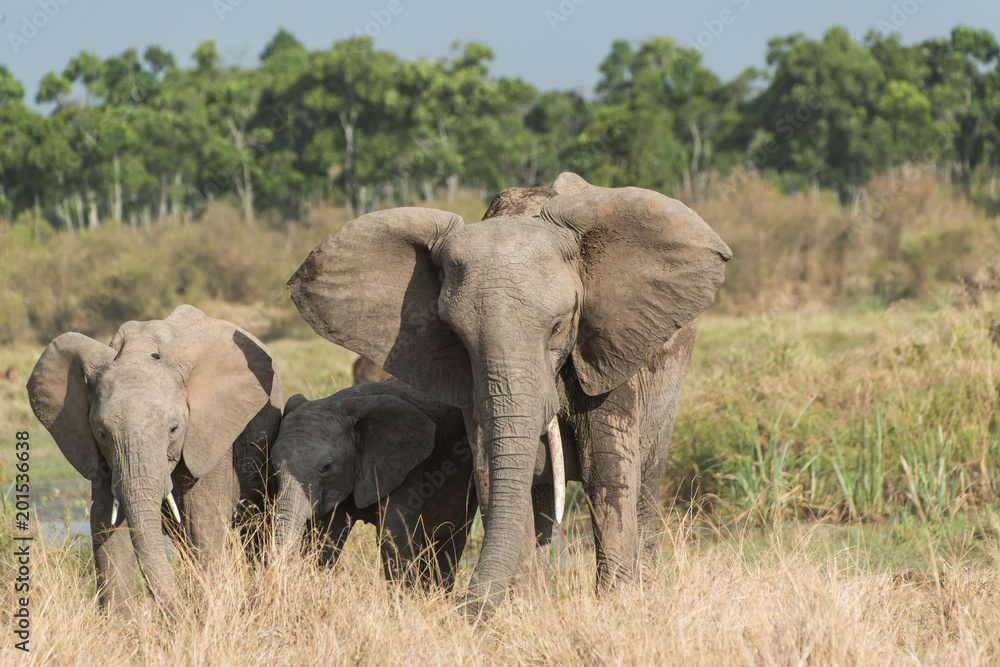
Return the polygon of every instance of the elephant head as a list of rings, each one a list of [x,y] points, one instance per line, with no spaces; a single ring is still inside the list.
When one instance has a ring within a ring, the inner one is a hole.
[[[279,550],[297,543],[309,518],[330,513],[343,501],[351,495],[357,507],[366,507],[395,490],[415,467],[429,456],[434,448],[436,424],[429,416],[409,402],[389,393],[379,391],[380,385],[368,385],[344,390],[324,399],[309,402],[300,394],[292,395],[286,404],[278,437],[272,450],[272,460],[281,485],[275,509],[275,543]]]
[[[162,544],[161,507],[166,500],[178,521],[182,521],[173,499],[171,473],[182,460],[191,476],[197,479],[220,464],[250,420],[267,404],[274,377],[271,357],[256,341],[235,327],[210,318],[191,306],[180,306],[165,320],[124,323],[108,346],[79,333],[63,333],[44,350],[27,384],[32,409],[74,468],[98,488],[109,488],[114,496],[118,522],[127,521],[140,568],[154,596],[172,605],[177,593]]]
[[[526,188],[499,194],[487,220],[466,227],[458,215],[430,209],[400,208],[368,214],[350,222],[315,248],[288,283],[292,298],[305,320],[321,335],[364,356],[408,384],[445,403],[472,410],[488,455],[489,499],[486,514],[487,528],[475,579],[467,598],[467,610],[475,615],[485,601],[490,609],[498,602],[513,573],[530,504],[530,488],[539,439],[559,410],[556,376],[568,362],[584,392],[597,396],[623,384],[678,330],[708,307],[722,282],[731,251],[694,211],[665,195],[638,188],[609,189],[591,186],[574,174],[562,174],[549,192]]]

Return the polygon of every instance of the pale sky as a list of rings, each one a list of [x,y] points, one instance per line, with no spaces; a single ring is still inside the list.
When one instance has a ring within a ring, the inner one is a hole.
[[[956,24],[988,29],[1000,37],[1000,3],[995,0],[707,0],[703,2],[599,0],[355,0],[350,2],[235,0],[175,0],[167,3],[142,0],[0,0],[0,59],[26,87],[26,99],[32,106],[38,83],[46,71],[61,71],[82,48],[107,58],[133,46],[141,52],[153,43],[173,53],[181,67],[191,65],[190,55],[200,41],[212,38],[226,63],[253,66],[266,43],[281,26],[297,37],[309,49],[328,48],[334,41],[366,32],[374,36],[376,48],[392,51],[406,59],[443,57],[455,40],[484,42],[495,51],[492,74],[520,77],[542,89],[574,89],[589,95],[598,79],[598,67],[616,38],[640,42],[654,36],[671,36],[684,45],[701,44],[706,65],[726,80],[749,66],[763,67],[767,40],[800,31],[817,39],[832,25],[841,24],[859,41],[869,29],[898,31],[905,44],[947,35]]]

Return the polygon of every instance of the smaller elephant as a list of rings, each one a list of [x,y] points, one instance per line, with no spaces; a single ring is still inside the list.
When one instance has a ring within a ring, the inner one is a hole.
[[[92,484],[91,529],[98,594],[102,607],[124,610],[135,589],[135,560],[155,598],[169,610],[177,609],[178,593],[162,542],[164,520],[186,549],[204,563],[218,561],[237,508],[250,517],[263,508],[269,445],[275,441],[281,416],[282,392],[280,378],[269,351],[260,341],[236,325],[209,317],[193,306],[181,305],[163,320],[123,323],[108,346],[75,331],[59,335],[43,352],[26,384],[31,407],[67,459]]]
[[[272,457],[280,488],[275,508],[275,543],[278,551],[297,544],[310,517],[319,529],[322,566],[335,563],[353,524],[359,520],[377,526],[385,578],[410,584],[420,581],[426,588],[436,583],[450,589],[479,502],[472,486],[472,459],[461,411],[427,398],[392,377],[380,383],[368,383],[348,388],[326,398],[308,402],[300,393],[288,399]]]

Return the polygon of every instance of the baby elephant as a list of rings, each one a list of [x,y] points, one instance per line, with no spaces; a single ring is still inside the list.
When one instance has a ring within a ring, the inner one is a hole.
[[[350,387],[322,400],[308,401],[299,393],[288,399],[272,458],[281,485],[275,509],[275,539],[278,550],[297,544],[309,519],[313,518],[320,532],[322,565],[334,564],[354,522],[360,520],[377,526],[385,578],[430,586],[436,583],[450,590],[478,503],[472,484],[472,459],[461,411],[429,399],[393,378],[385,381]]]

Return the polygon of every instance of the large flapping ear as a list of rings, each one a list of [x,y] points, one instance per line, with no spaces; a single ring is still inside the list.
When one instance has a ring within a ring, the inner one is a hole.
[[[541,217],[575,232],[579,240],[584,297],[577,342],[572,353],[575,370],[585,392],[593,396],[612,390],[637,372],[648,356],[710,305],[724,278],[724,267],[732,251],[696,213],[682,203],[655,192],[638,188],[601,188],[590,186],[578,176],[563,174],[555,183],[565,191],[544,206]]]
[[[178,337],[164,345],[160,351],[161,357],[176,367],[185,380],[190,413],[182,453],[185,463],[194,477],[199,478],[211,470],[223,454],[231,450],[233,443],[247,425],[267,403],[274,383],[279,381],[269,352],[249,336],[232,325],[219,324]]]
[[[347,398],[340,404],[344,413],[355,420],[360,442],[355,475],[354,502],[359,507],[366,507],[397,488],[415,466],[424,461],[433,452],[436,427],[434,421],[411,403],[391,395],[377,394]]]
[[[114,359],[116,353],[112,348],[82,334],[70,332],[60,335],[43,351],[27,383],[29,401],[35,415],[50,433],[66,458],[86,479],[97,479],[101,459],[89,420],[89,379]]]
[[[432,397],[457,407],[467,407],[471,401],[472,377],[470,361],[462,343],[438,315],[438,299],[441,287],[438,269],[432,262],[431,247],[439,240],[463,227],[463,220],[455,214],[424,208],[398,208],[364,215],[342,227],[315,248],[287,283],[292,299],[305,321],[320,335],[369,359],[381,368]]]

